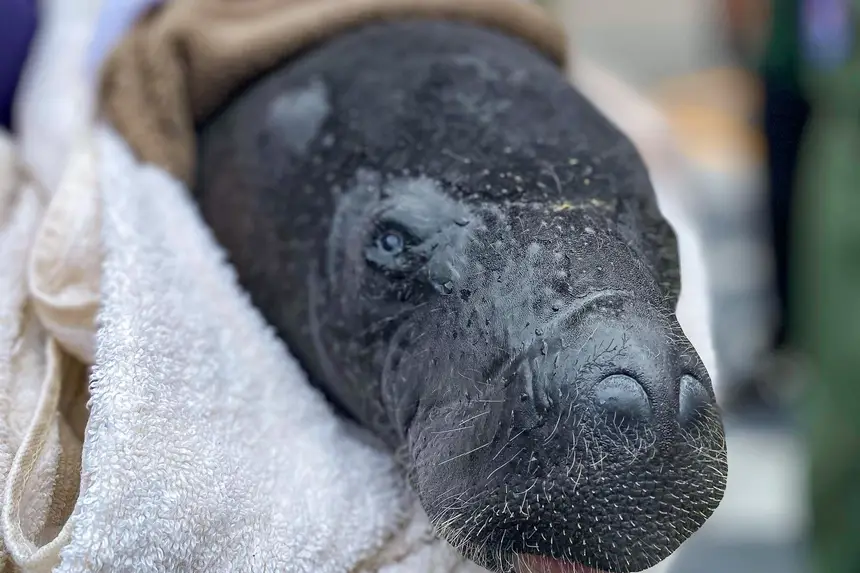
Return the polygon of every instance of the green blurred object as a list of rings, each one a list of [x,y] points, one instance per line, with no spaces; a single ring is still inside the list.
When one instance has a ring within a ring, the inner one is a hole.
[[[769,35],[760,68],[762,75],[779,79],[781,83],[799,90],[800,52],[800,0],[771,0],[771,19],[769,29]]]
[[[819,40],[823,45],[832,40],[834,45],[802,53],[799,83],[811,103],[812,113],[801,150],[799,188],[794,221],[796,225],[792,339],[808,359],[810,368],[807,397],[804,403],[807,413],[812,520],[811,559],[814,573],[860,573],[860,55],[853,44],[848,51],[832,6],[829,19],[820,21]],[[845,0],[850,17],[847,31],[857,36],[860,0]],[[796,5],[775,0],[776,9],[799,10]],[[801,34],[794,39],[795,47],[804,46]],[[809,12],[804,12],[804,25],[808,28]],[[845,57],[839,62],[840,49]]]

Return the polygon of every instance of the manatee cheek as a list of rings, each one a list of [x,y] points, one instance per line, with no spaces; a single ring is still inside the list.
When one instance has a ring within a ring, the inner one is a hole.
[[[401,443],[409,443],[410,436],[413,432],[413,428],[420,403],[421,388],[415,383],[411,383],[404,378],[395,374],[393,378],[384,377],[382,383],[382,398],[387,414],[395,428],[395,432],[401,437]]]
[[[418,405],[408,435],[412,466],[410,474],[421,501],[430,518],[439,526],[437,518],[450,514],[467,495],[474,496],[486,481],[488,472],[502,463],[498,462],[499,446],[503,429],[503,400],[476,396],[475,391],[451,392],[452,379],[446,378],[436,387],[425,387],[418,397]]]
[[[476,466],[468,463],[470,457],[469,452],[479,452],[494,441],[492,431],[475,427],[468,412],[463,407],[454,407],[446,410],[420,411],[416,417],[410,432],[411,468],[410,475],[421,502],[430,519],[439,527],[437,516],[446,515],[456,511],[464,496],[479,479]]]
[[[410,444],[410,438],[413,434],[413,429],[422,401],[422,395],[428,390],[430,379],[426,371],[426,365],[417,359],[412,351],[416,337],[421,330],[413,320],[408,324],[402,325],[392,336],[385,356],[380,383],[380,395],[383,406],[396,434],[400,436],[402,444]]]

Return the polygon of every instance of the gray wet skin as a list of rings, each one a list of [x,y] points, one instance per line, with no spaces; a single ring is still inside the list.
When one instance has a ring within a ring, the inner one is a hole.
[[[644,165],[631,143],[587,102],[546,58],[516,39],[465,24],[415,21],[371,25],[340,36],[277,68],[244,91],[201,127],[197,201],[252,299],[332,402],[384,440],[398,455],[439,535],[476,561],[495,571],[511,571],[519,554],[540,555],[617,573],[642,570],[667,557],[711,515],[722,497],[727,470],[723,429],[707,372],[674,318],[679,272],[674,234],[660,215]]]

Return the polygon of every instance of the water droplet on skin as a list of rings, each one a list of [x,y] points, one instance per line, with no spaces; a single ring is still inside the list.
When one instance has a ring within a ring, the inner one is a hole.
[[[442,286],[444,293],[449,295],[453,293],[454,289],[454,284],[450,281],[446,282]]]
[[[529,397],[527,393],[522,393],[520,396],[520,400],[523,402],[528,401],[529,399]]]
[[[551,307],[554,312],[556,312],[560,310],[561,308],[561,302],[557,301],[554,301]]]
[[[548,350],[548,346],[546,342],[547,341],[542,341],[541,350],[541,354],[545,356],[547,355]]]
[[[470,223],[470,219],[469,219],[465,217],[460,217],[454,220],[455,224],[462,227],[466,226]]]

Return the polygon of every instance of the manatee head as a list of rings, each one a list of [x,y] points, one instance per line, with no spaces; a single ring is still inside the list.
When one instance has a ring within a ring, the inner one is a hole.
[[[727,470],[723,429],[708,374],[674,317],[679,275],[674,235],[659,213],[645,167],[631,144],[536,51],[505,35],[463,24],[415,21],[367,26],[333,39],[271,72],[240,94],[201,129],[200,178],[196,195],[203,214],[226,249],[249,295],[331,401],[386,442],[397,454],[438,534],[475,562],[499,572],[636,572],[662,561],[707,520],[722,498]]]

